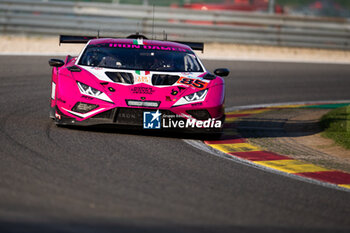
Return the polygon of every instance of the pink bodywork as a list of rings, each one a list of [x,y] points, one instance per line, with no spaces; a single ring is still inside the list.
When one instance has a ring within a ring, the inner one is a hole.
[[[74,118],[77,121],[83,121],[95,115],[117,107],[136,108],[141,108],[145,109],[145,107],[131,107],[126,104],[126,99],[150,101],[161,101],[159,108],[148,108],[151,110],[169,110],[185,118],[192,118],[185,110],[207,109],[212,118],[218,119],[223,117],[224,113],[223,109],[224,99],[224,81],[221,77],[217,77],[213,80],[204,80],[202,77],[208,72],[194,73],[167,73],[173,75],[178,75],[182,78],[188,78],[201,80],[207,82],[206,87],[208,93],[204,101],[197,103],[172,107],[182,97],[202,90],[191,85],[176,83],[171,86],[154,86],[149,81],[154,73],[161,73],[165,74],[167,72],[156,72],[150,71],[139,75],[134,71],[127,70],[142,82],[135,84],[126,84],[116,83],[111,80],[107,82],[98,78],[92,71],[100,72],[104,72],[105,68],[100,68],[86,67],[78,65],[77,56],[68,61],[69,57],[67,57],[64,66],[52,69],[52,83],[53,83],[51,99],[51,107],[57,107],[61,113],[68,117]],[[86,96],[81,93],[77,85],[77,81],[92,87],[106,94],[113,103],[102,100]],[[146,40],[143,46],[148,46],[153,49],[155,46],[160,49],[169,47],[181,50],[192,50],[188,46],[176,43],[159,41]],[[99,107],[85,114],[82,114],[78,117],[70,111],[77,102],[82,102],[99,105]],[[133,40],[129,39],[98,39],[90,41],[90,44],[109,43],[113,46],[120,44],[133,44]],[[74,65],[77,66],[83,71],[77,72],[71,72],[66,68]],[[173,92],[175,90],[178,92],[175,96]],[[116,91],[110,92],[111,87]],[[120,71],[117,68],[112,71]],[[56,112],[56,117],[60,114]]]

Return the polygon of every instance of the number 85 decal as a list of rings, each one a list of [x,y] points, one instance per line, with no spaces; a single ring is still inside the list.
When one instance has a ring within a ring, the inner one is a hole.
[[[183,84],[192,86],[199,89],[205,89],[208,84],[208,83],[197,79],[185,78],[183,77],[176,82],[179,84]]]

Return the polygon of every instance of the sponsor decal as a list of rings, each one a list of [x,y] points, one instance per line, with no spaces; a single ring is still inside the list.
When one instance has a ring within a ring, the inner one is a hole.
[[[207,86],[208,84],[209,83],[202,80],[189,78],[183,77],[181,77],[177,82],[177,84],[182,84],[186,85],[199,89],[205,89]]]
[[[171,95],[177,95],[179,92],[176,90],[172,89]]]
[[[159,50],[172,51],[184,52],[191,51],[186,49],[175,47],[166,46],[148,45],[134,44],[116,43],[109,43],[109,47],[122,48],[139,49],[155,50]]]
[[[150,71],[143,71],[137,70],[134,72],[138,75],[149,75],[150,73]]]
[[[150,84],[151,82],[151,77],[147,76],[137,76],[135,80],[135,83],[143,83]]]
[[[154,93],[155,91],[150,87],[133,87],[132,89],[131,87],[131,92],[134,94],[150,94],[150,95]]]
[[[178,87],[178,88],[180,92],[186,89],[186,88],[179,86]]]
[[[137,39],[134,39],[133,42],[134,45],[144,45],[143,39],[141,38]]]
[[[201,102],[199,103],[195,103],[190,106],[200,106],[204,104]]]
[[[157,111],[149,111],[143,113],[143,128],[146,129],[160,129],[161,127],[161,120],[160,122],[161,116],[161,114],[158,109]]]
[[[119,113],[119,118],[132,119],[137,119],[136,115],[135,114],[125,113]]]
[[[108,90],[111,92],[115,92],[115,89],[113,87],[109,87]]]
[[[150,71],[144,71],[136,70],[135,72],[137,76],[136,75],[135,82],[136,83],[145,83],[150,84],[151,82],[151,77],[147,75],[150,75]]]

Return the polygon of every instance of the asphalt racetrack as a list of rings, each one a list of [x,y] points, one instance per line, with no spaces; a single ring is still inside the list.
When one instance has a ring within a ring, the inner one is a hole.
[[[47,61],[49,57],[13,56],[0,56],[0,93],[1,97],[0,130],[0,232],[85,232],[153,232],[258,232],[296,232],[321,233],[350,232],[350,193],[300,181],[230,161],[199,150],[185,143],[179,135],[158,135],[136,132],[119,132],[115,130],[86,130],[59,128],[49,119],[50,71]],[[216,67],[228,67],[232,72],[226,79],[226,106],[284,102],[350,99],[350,65],[342,65],[252,62],[221,61],[203,61],[211,72]]]

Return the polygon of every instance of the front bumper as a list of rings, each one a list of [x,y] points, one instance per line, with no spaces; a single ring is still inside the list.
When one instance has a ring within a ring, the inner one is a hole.
[[[113,109],[100,113],[82,121],[76,119],[65,115],[58,109],[56,109],[56,113],[61,117],[55,117],[55,121],[57,125],[66,125],[87,126],[104,125],[108,125],[133,127],[139,129],[143,129],[143,113],[146,111],[157,111],[157,109],[131,108],[113,108]],[[165,130],[177,130],[200,131],[204,132],[208,131],[212,132],[217,131],[221,131],[225,116],[223,113],[219,118],[209,118],[212,120],[221,121],[221,125],[220,129],[216,128],[204,128],[190,127],[192,128],[169,127]],[[172,122],[187,121],[187,119],[169,110],[163,110],[159,109],[159,111],[162,115],[161,116],[161,121],[171,119]],[[206,119],[199,119],[203,121]],[[161,128],[164,130],[166,128]],[[185,112],[185,114],[189,114]]]

